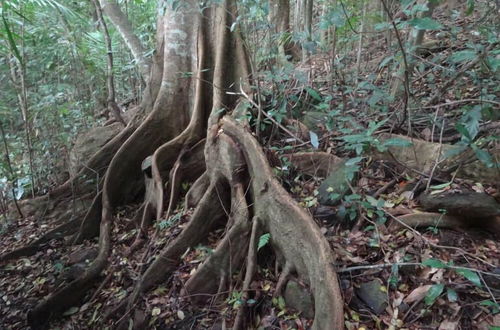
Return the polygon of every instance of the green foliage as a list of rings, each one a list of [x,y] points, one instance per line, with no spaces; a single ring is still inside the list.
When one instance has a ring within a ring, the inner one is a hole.
[[[442,260],[434,259],[430,258],[422,262],[422,265],[434,268],[445,268],[448,266],[441,261]]]
[[[0,118],[6,130],[14,177],[6,169],[5,158],[0,159],[0,189],[12,199],[11,188],[14,184],[15,198],[23,198],[31,189],[31,175],[37,177],[35,191],[42,193],[64,179],[64,172],[68,167],[64,160],[68,158],[68,152],[78,133],[99,123],[97,115],[105,105],[106,93],[105,77],[106,63],[106,51],[101,33],[96,32],[96,26],[88,16],[91,11],[89,2],[60,0],[2,0],[0,8],[1,20],[0,27],[0,80],[9,82],[13,68],[17,73],[17,84],[5,84],[0,91]],[[136,96],[141,83],[131,56],[114,29],[109,23],[114,50],[117,100],[122,101]],[[149,48],[153,48],[155,27],[154,15],[156,7],[154,2],[135,1],[129,4],[128,13],[138,32],[139,36]],[[31,130],[35,173],[31,173],[27,160],[27,146],[22,115],[19,107],[18,96],[21,92],[19,80],[23,71],[27,89],[28,120]]]
[[[481,287],[481,281],[477,273],[468,269],[456,269],[455,271],[459,274],[463,276],[474,284],[479,287]]]
[[[371,149],[374,148],[381,152],[386,151],[388,147],[392,146],[401,147],[408,147],[412,145],[405,140],[402,139],[392,138],[382,142],[374,136],[374,133],[382,127],[387,121],[387,119],[378,122],[370,121],[368,124],[368,128],[359,127],[355,133],[354,130],[350,130],[351,134],[346,134],[338,139],[343,142],[343,147],[347,150],[354,150],[358,156]]]
[[[226,300],[227,304],[231,306],[234,309],[236,309],[240,307],[244,303],[243,296],[243,292],[236,291],[232,291],[230,297]]]
[[[452,156],[461,152],[471,149],[479,160],[487,166],[491,168],[494,167],[500,167],[500,163],[495,163],[490,153],[482,147],[489,145],[488,142],[492,142],[499,141],[500,137],[493,136],[486,138],[477,138],[479,132],[479,128],[483,113],[487,113],[488,107],[477,105],[471,108],[464,108],[463,114],[461,119],[455,126],[456,130],[462,135],[461,141],[456,144],[460,147],[453,153],[448,154],[445,156]]]
[[[440,296],[444,289],[444,284],[435,284],[430,287],[424,299],[425,303],[425,304],[429,306],[433,304],[438,297]]]
[[[423,266],[442,269],[450,269],[454,271],[458,274],[464,277],[478,287],[482,287],[481,280],[477,272],[470,269],[462,268],[453,266],[453,262],[445,263],[438,259],[431,258],[422,262]],[[444,288],[444,284],[437,284],[432,286],[427,294],[425,301],[427,305],[432,305],[439,295],[443,292]],[[456,291],[450,288],[447,288],[447,297],[450,302],[455,302],[458,298]]]
[[[429,17],[426,17],[422,18],[415,18],[409,21],[408,24],[418,30],[438,30],[443,28],[443,26],[438,22]]]
[[[448,287],[447,290],[447,298],[449,302],[456,302],[458,299],[458,295],[456,291],[451,288]]]
[[[182,215],[183,215],[182,212],[179,212],[177,213],[166,220],[162,220],[157,224],[158,228],[162,230],[165,229],[169,228],[172,226],[181,219]]]
[[[271,236],[270,233],[266,233],[266,234],[261,235],[258,242],[258,245],[257,249],[259,250],[268,244]]]
[[[490,308],[493,314],[498,314],[500,311],[500,304],[497,303],[490,300],[485,300],[480,303],[481,306],[485,306]]]

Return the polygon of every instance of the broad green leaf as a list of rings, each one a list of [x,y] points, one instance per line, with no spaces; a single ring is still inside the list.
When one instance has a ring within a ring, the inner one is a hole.
[[[455,145],[454,144],[454,148],[451,148],[444,153],[444,158],[446,158],[446,159],[460,154],[466,151],[469,147],[468,145],[463,142],[460,142]]]
[[[492,157],[489,152],[479,148],[476,144],[472,144],[471,146],[474,151],[477,158],[488,167],[490,168],[494,166],[495,164]]]
[[[14,39],[14,36],[6,17],[5,16],[3,12],[2,13],[2,19],[8,39],[8,42],[12,51],[14,55],[23,66],[23,59],[17,47],[16,43]]]
[[[391,23],[387,22],[382,22],[374,25],[374,27],[375,31],[379,31],[386,30],[392,28],[392,27]]]
[[[440,260],[430,258],[432,259],[428,259],[422,262],[422,265],[434,268],[446,268],[446,264],[445,264]]]
[[[379,68],[381,68],[385,67],[388,63],[394,59],[394,57],[392,54],[391,56],[387,56],[379,65]]]
[[[461,63],[474,60],[477,56],[476,51],[469,49],[465,50],[464,50],[453,53],[450,57],[450,60],[454,63]]]
[[[435,302],[436,299],[440,296],[444,289],[444,284],[435,284],[430,287],[424,300],[426,305],[430,306],[431,305]]]
[[[430,189],[433,190],[438,190],[446,188],[450,186],[451,184],[451,182],[446,182],[448,183],[442,183],[444,184],[430,186]]]
[[[491,307],[493,313],[495,314],[500,312],[500,304],[497,303],[490,300],[485,300],[480,303],[481,306],[484,306]]]
[[[259,239],[258,246],[258,250],[259,250],[266,245],[267,245],[270,239],[270,234],[268,233],[261,235]]]
[[[391,138],[389,139],[388,139],[383,142],[383,146],[387,147],[388,146],[404,147],[408,147],[412,146],[412,142],[409,141],[404,139],[398,138]]]
[[[373,197],[368,195],[367,197],[366,195],[366,199],[370,205],[375,206],[373,207],[377,207],[379,201]]]
[[[55,271],[59,273],[64,269],[64,265],[62,263],[58,262],[59,263],[55,263],[53,267]]]
[[[458,300],[458,296],[456,291],[451,288],[447,288],[447,295],[448,301],[452,302],[456,302]]]
[[[409,21],[408,23],[416,29],[421,30],[438,30],[443,28],[443,26],[437,21],[431,18],[427,17],[422,17],[424,18],[415,18]]]
[[[464,125],[467,129],[472,139],[476,137],[479,132],[479,124],[482,118],[482,107],[480,106],[474,106],[473,109],[467,111],[467,112],[463,117],[463,123]]]
[[[254,305],[256,302],[256,300],[254,299],[250,299],[245,302],[249,305]]]
[[[405,9],[411,5],[412,3],[413,5],[414,0],[400,0],[401,4],[401,6],[404,10]]]
[[[354,157],[356,158],[352,158],[346,161],[345,166],[352,166],[357,164],[366,157]]]
[[[285,308],[285,301],[283,297],[281,296],[279,296],[278,299],[278,308],[282,310],[286,309]]]
[[[394,288],[396,288],[398,283],[399,271],[399,269],[398,264],[393,264],[391,268],[391,274],[389,280],[389,285]]]
[[[315,132],[311,131],[309,131],[310,139],[310,141],[312,145],[315,149],[318,149],[319,145],[319,141],[318,136]]]
[[[318,101],[322,101],[322,98],[318,92],[311,88],[307,87],[306,86],[306,90],[309,95],[314,99]]]
[[[456,130],[467,140],[465,141],[471,141],[472,139],[470,134],[467,128],[461,123],[457,123],[455,126]]]
[[[497,58],[492,56],[488,56],[486,59],[489,66],[493,72],[497,72],[500,68],[500,58]]]
[[[459,274],[463,276],[474,284],[479,287],[481,287],[481,281],[477,273],[468,269],[456,269],[455,271]]]

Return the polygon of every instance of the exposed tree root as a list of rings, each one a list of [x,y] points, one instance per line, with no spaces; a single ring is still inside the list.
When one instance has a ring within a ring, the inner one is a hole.
[[[248,252],[246,268],[246,272],[242,288],[243,293],[242,298],[243,301],[247,301],[249,297],[249,289],[256,269],[257,257],[257,240],[258,228],[259,222],[257,218],[252,219],[252,228]],[[242,305],[238,311],[235,319],[233,329],[242,329],[244,321],[244,314],[246,310],[246,304]]]
[[[275,292],[273,296],[281,296],[284,288],[293,270],[290,262],[286,262],[282,269],[280,276],[276,285],[276,287]]]
[[[215,250],[190,278],[185,284],[182,294],[187,297],[194,294],[202,299],[193,299],[201,302],[206,301],[212,294],[216,293],[222,276],[229,277],[235,272],[240,269],[246,253],[250,236],[251,223],[249,217],[249,211],[242,184],[233,183],[231,189],[231,210],[226,229],[226,234]]]
[[[457,216],[445,215],[440,213],[422,212],[417,213],[409,214],[398,217],[398,220],[407,225],[413,228],[424,227],[434,227],[455,229],[458,228],[463,228],[461,219]],[[394,223],[394,226],[398,226],[400,224]]]
[[[102,201],[102,192],[97,194],[84,218],[81,222],[79,229],[73,240],[73,244],[78,244],[84,241],[82,240],[93,238],[99,234],[99,227],[101,219]]]
[[[185,209],[193,208],[198,205],[200,201],[206,192],[210,182],[209,175],[205,172],[195,181],[187,193],[185,199]]]
[[[255,236],[257,232],[257,218],[262,229],[270,232],[273,248],[288,264],[287,269],[293,268],[310,287],[315,299],[316,312],[313,329],[343,328],[343,302],[336,275],[332,268],[333,256],[328,244],[310,216],[301,208],[296,203],[273,177],[271,170],[258,143],[248,131],[226,117],[222,120],[218,130],[212,130],[205,148],[207,170],[193,186],[189,194],[191,202],[199,199],[201,188],[209,183],[208,189],[201,199],[189,223],[175,240],[171,242],[147,270],[126,302],[129,311],[142,293],[165,280],[176,268],[182,254],[189,248],[203,240],[205,234],[213,229],[221,219],[227,218],[226,233],[215,250],[186,282],[183,293],[187,297],[197,297],[195,301],[221,291],[227,279],[233,274],[240,271],[244,260],[247,255],[247,270],[242,289],[246,292],[250,285],[255,265]],[[237,317],[237,327],[242,327],[244,314],[242,310]],[[230,212],[226,215],[228,197],[230,200]],[[225,187],[229,187],[230,197],[225,194]],[[253,178],[247,183],[247,177]],[[295,244],[289,244],[292,240]]]
[[[485,218],[476,218],[464,217],[456,215],[447,215],[441,213],[425,212],[420,212],[418,213],[414,213],[401,216],[397,218],[400,223],[394,222],[390,226],[397,227],[401,227],[401,223],[413,228],[419,228],[430,227],[466,230],[472,228],[479,228],[490,232],[495,235],[500,236],[500,216]]]
[[[310,216],[299,206],[273,177],[272,172],[258,143],[249,133],[226,116],[222,121],[223,132],[233,139],[240,147],[243,152],[248,169],[249,175],[252,179],[250,184],[253,198],[253,214],[262,221],[263,228],[271,234],[271,242],[273,246],[293,267],[301,278],[308,283],[314,296],[315,308],[314,329],[343,328],[343,301],[336,274],[331,266],[333,262],[332,252],[326,240]]]

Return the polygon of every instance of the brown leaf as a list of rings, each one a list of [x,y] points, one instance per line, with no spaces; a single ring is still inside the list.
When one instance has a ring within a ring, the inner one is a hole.
[[[458,323],[460,322],[456,321],[444,320],[440,325],[438,330],[454,330],[458,328]]]
[[[413,290],[404,300],[404,302],[408,304],[417,301],[422,300],[426,295],[431,285],[423,285]]]

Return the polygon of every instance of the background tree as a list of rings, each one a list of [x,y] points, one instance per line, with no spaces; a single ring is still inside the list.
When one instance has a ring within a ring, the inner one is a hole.
[[[100,2],[103,10],[110,19],[123,39],[125,43],[130,50],[138,66],[144,81],[147,81],[149,76],[150,64],[149,58],[146,57],[146,50],[142,43],[133,30],[132,25],[128,19],[121,10],[117,3],[113,0],[101,0]]]

